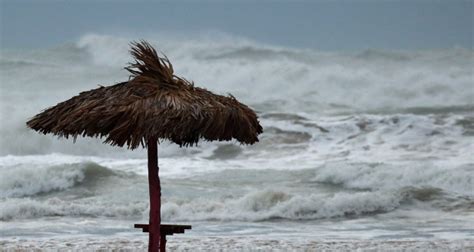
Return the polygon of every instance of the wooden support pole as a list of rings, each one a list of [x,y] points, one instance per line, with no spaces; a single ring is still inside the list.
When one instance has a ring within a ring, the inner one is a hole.
[[[160,243],[160,247],[161,251],[159,252],[166,252],[166,234],[162,234],[161,237]]]
[[[150,206],[149,231],[149,252],[158,252],[160,248],[160,241],[161,237],[160,233],[161,215],[161,191],[159,175],[158,160],[158,144],[156,138],[149,138],[147,143],[148,149],[148,178],[149,184]]]

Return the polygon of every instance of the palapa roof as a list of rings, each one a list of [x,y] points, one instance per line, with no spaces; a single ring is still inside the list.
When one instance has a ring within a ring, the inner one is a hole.
[[[43,111],[27,122],[29,127],[44,134],[51,133],[65,138],[81,136],[98,137],[106,137],[104,142],[118,146],[125,146],[134,149],[141,145],[146,147],[148,138],[167,139],[182,146],[195,145],[201,137],[208,141],[219,140],[229,140],[233,138],[244,144],[252,144],[258,141],[258,135],[262,132],[262,128],[254,111],[231,96],[216,95],[203,88],[196,87],[190,82],[175,75],[172,65],[166,56],[160,57],[151,45],[144,41],[137,43],[132,43],[131,53],[136,61],[125,68],[132,74],[129,81],[80,93],[80,94]]]

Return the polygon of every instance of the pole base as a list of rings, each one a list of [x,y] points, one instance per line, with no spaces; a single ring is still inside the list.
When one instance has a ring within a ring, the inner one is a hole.
[[[178,233],[185,233],[186,228],[187,229],[192,229],[192,225],[179,225],[165,224],[161,224],[160,227],[160,250],[161,252],[165,252],[166,250],[166,236],[168,235],[172,235]],[[143,232],[149,232],[149,224],[135,224],[134,227],[137,228],[141,228]]]

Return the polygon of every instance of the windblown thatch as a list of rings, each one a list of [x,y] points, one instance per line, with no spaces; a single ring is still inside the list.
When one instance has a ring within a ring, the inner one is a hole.
[[[103,87],[84,92],[42,112],[27,122],[28,127],[45,134],[50,133],[67,138],[71,136],[75,138],[80,135],[94,137],[106,137],[105,142],[119,146],[127,145],[131,149],[137,148],[140,144],[145,147],[149,138],[168,139],[182,146],[196,144],[201,137],[207,140],[230,140],[234,138],[245,144],[252,144],[258,140],[257,136],[263,131],[254,111],[231,96],[228,97],[214,94],[205,89],[196,87],[186,80],[175,75],[171,64],[166,57],[159,57],[155,50],[146,41],[132,44],[131,54],[136,58],[135,63],[131,63],[126,69],[132,73],[131,80],[111,86]]]

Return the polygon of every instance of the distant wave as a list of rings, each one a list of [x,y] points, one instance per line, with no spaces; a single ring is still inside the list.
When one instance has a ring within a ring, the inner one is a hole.
[[[180,39],[173,37],[157,36],[150,41],[168,55],[175,66],[177,74],[193,80],[199,85],[218,92],[231,92],[245,101],[255,106],[261,106],[262,101],[281,100],[285,101],[285,106],[273,105],[275,111],[308,110],[316,112],[335,110],[330,104],[339,104],[339,110],[345,106],[357,111],[387,108],[393,109],[412,107],[455,106],[472,103],[474,96],[471,86],[472,78],[472,58],[474,54],[472,50],[457,48],[433,51],[391,51],[370,49],[360,52],[325,52],[272,46],[234,37],[215,39]],[[130,60],[128,53],[128,45],[130,38],[93,34],[83,36],[76,45],[87,52],[95,65],[121,67]]]
[[[404,113],[421,115],[436,114],[460,113],[466,113],[466,114],[474,112],[474,104],[465,104],[467,105],[445,106],[421,107],[411,107],[396,109],[381,109],[375,110],[361,111],[361,112],[373,114],[395,114]]]
[[[262,117],[272,114],[289,115],[309,114],[311,121],[293,120],[293,127],[282,127],[276,117],[263,118],[270,135],[280,136],[283,144],[292,142],[305,143],[315,140],[310,128],[320,126],[319,118],[343,115],[375,114],[379,115],[414,114],[418,115],[443,114],[469,114],[473,111],[474,91],[472,87],[473,50],[459,48],[425,51],[391,51],[370,49],[360,52],[323,52],[315,50],[273,46],[233,36],[220,36],[216,39],[203,37],[187,39],[177,36],[165,36],[158,34],[148,40],[169,56],[177,73],[214,92],[224,94],[230,92],[243,102],[258,110]],[[0,116],[2,123],[0,130],[1,155],[41,154],[62,151],[70,154],[87,155],[126,152],[101,145],[99,140],[79,140],[79,144],[73,146],[66,141],[58,141],[48,136],[39,135],[26,128],[25,122],[40,111],[84,90],[115,83],[128,78],[128,73],[122,69],[131,59],[128,50],[131,37],[100,34],[87,34],[72,43],[53,48],[5,52],[0,59],[0,73],[3,77],[1,97],[3,110]]]
[[[195,81],[196,85],[202,86],[219,93],[232,93],[245,102],[257,107],[268,110],[289,112],[296,110],[324,113],[380,110],[381,109],[400,109],[420,107],[435,107],[469,105],[473,105],[474,93],[471,88],[472,76],[472,58],[474,54],[473,50],[456,48],[443,50],[421,51],[391,51],[370,49],[360,52],[323,52],[315,50],[272,46],[237,37],[222,36],[218,39],[205,38],[183,39],[178,37],[157,35],[149,40],[158,48],[169,56],[174,65],[177,74]],[[129,42],[134,38],[97,34],[87,34],[74,43],[49,49],[38,49],[33,52],[6,52],[2,60],[2,70],[16,68],[18,72],[26,66],[30,69],[23,75],[14,75],[9,77],[3,85],[5,93],[18,88],[23,91],[23,96],[27,96],[31,85],[37,84],[47,89],[62,87],[67,80],[69,90],[82,90],[87,87],[111,84],[127,78],[128,74],[121,69],[131,60],[129,53]],[[37,67],[31,70],[31,64],[40,65],[54,65],[54,69]],[[67,76],[75,76],[71,81]]]

